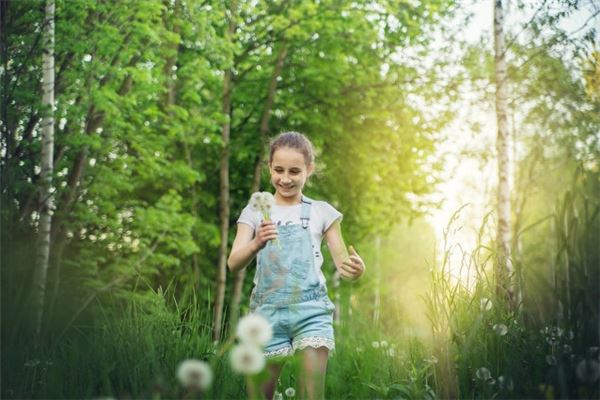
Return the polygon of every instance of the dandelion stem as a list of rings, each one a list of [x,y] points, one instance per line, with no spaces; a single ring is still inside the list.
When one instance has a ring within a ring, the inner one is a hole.
[[[258,399],[256,387],[253,377],[249,375],[246,375],[246,381],[247,391],[249,399],[254,400]]]
[[[271,221],[269,214],[266,210],[263,210],[263,217],[265,221]],[[279,250],[280,249],[281,251],[281,248],[280,243],[278,239],[274,239],[274,241],[277,245]]]

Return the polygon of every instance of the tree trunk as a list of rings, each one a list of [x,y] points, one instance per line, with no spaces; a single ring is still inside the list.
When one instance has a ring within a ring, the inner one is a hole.
[[[381,292],[380,288],[381,284],[381,267],[380,262],[381,242],[381,238],[379,234],[375,238],[375,254],[374,271],[375,275],[374,296],[374,306],[373,321],[375,326],[378,327],[381,313]]]
[[[506,91],[507,81],[505,54],[506,50],[503,29],[504,18],[502,4],[502,0],[495,0],[494,17],[495,70],[496,96],[497,138],[498,179],[497,200],[497,241],[496,284],[496,291],[499,297],[510,301],[514,298],[511,282],[514,277],[511,256],[511,232],[510,228],[511,210],[509,179],[509,140]]]
[[[62,261],[63,253],[67,241],[65,235],[64,223],[72,208],[79,192],[79,186],[83,179],[85,166],[88,159],[89,148],[85,144],[76,155],[67,180],[67,189],[59,199],[56,212],[52,222],[51,233],[51,241],[54,243],[53,248],[52,267],[53,271],[51,275],[52,289],[49,311],[49,317],[53,316],[54,309],[58,296],[60,284],[60,269]],[[97,110],[95,106],[91,105],[88,109],[88,113],[86,118],[85,135],[93,135],[99,127],[101,127],[104,121],[105,113]],[[119,96],[124,96],[131,90],[132,84],[132,79],[131,75],[127,75],[124,79],[118,91]]]
[[[44,34],[43,69],[43,89],[42,106],[43,110],[42,127],[41,165],[40,180],[39,212],[40,216],[35,270],[33,279],[34,289],[33,293],[35,308],[35,338],[39,339],[44,311],[46,284],[50,250],[50,235],[53,206],[53,190],[52,186],[54,134],[54,24],[55,5],[53,0],[48,0],[45,9]]]
[[[277,81],[282,72],[283,66],[287,53],[287,46],[285,42],[280,49],[268,88],[267,97],[263,111],[260,127],[260,146],[255,165],[253,180],[250,191],[250,195],[260,189],[260,184],[264,159],[264,152],[268,136],[269,128],[269,120],[277,89]],[[230,326],[235,326],[239,317],[240,304],[243,286],[246,274],[246,267],[235,273],[233,291],[230,310]]]
[[[225,294],[227,265],[229,218],[230,214],[229,201],[229,148],[230,142],[231,114],[232,78],[233,74],[232,67],[228,67],[224,72],[223,85],[223,91],[222,112],[225,117],[222,130],[222,138],[223,142],[222,146],[220,168],[220,185],[219,208],[220,230],[220,240],[216,289],[214,310],[213,327],[213,340],[220,341],[222,332],[222,322]],[[234,40],[236,13],[236,2],[233,0],[231,5],[227,35],[230,42]]]
[[[166,86],[163,101],[163,106],[165,113],[172,117],[173,111],[169,108],[177,103],[177,94],[175,78],[176,72],[172,69],[177,64],[180,48],[180,40],[170,43],[171,54],[167,59],[163,71],[165,75]],[[173,12],[170,18],[173,22],[169,21],[168,13],[165,13],[164,20],[165,26],[169,27],[179,38],[181,31],[181,25],[177,22],[181,11],[181,3],[177,0],[171,5]],[[200,272],[198,260],[198,256],[195,252],[192,256],[192,273],[193,277],[192,284],[196,289],[200,283]],[[191,213],[196,220],[198,217],[198,212],[197,185],[194,183],[190,189],[191,205]],[[193,170],[193,162],[190,149],[184,138],[179,144],[189,167]],[[198,237],[194,232],[193,237],[196,242]],[[169,9],[169,3],[165,2],[166,9]]]

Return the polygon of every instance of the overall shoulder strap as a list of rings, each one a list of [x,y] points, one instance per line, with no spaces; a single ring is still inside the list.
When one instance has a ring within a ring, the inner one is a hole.
[[[301,220],[303,229],[307,229],[308,228],[310,219],[310,209],[312,202],[312,200],[303,195],[302,199]]]

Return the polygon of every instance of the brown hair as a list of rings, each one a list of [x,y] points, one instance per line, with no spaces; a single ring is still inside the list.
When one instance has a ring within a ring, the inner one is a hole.
[[[307,166],[314,163],[314,152],[313,147],[309,139],[304,134],[297,132],[290,131],[288,132],[282,132],[271,140],[270,147],[269,164],[272,162],[275,151],[280,148],[287,147],[295,149],[302,153],[304,157]]]

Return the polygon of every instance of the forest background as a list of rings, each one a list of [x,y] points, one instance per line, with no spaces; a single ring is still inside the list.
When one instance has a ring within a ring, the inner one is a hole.
[[[365,258],[368,272],[358,283],[340,282],[330,261],[323,265],[336,306],[337,352],[330,361],[326,398],[599,398],[600,280],[600,51],[598,5],[592,1],[558,0],[497,2],[506,19],[494,21],[492,1],[277,1],[147,0],[143,1],[25,0],[1,2],[1,158],[2,398],[177,397],[186,395],[174,377],[178,363],[187,358],[205,359],[214,367],[215,379],[207,398],[245,397],[244,378],[234,374],[220,350],[248,305],[252,274],[227,274],[225,260],[239,213],[255,190],[270,190],[265,158],[268,138],[288,129],[306,133],[317,148],[317,172],[304,191],[311,197],[329,201],[344,214],[344,236]],[[498,256],[497,228],[502,225],[496,197],[509,203],[507,262]],[[497,26],[503,28],[506,77],[498,81]],[[295,371],[291,367],[280,380],[280,391],[296,383]],[[474,10],[485,10],[474,18],[489,28],[472,30]],[[501,111],[496,100],[500,85],[507,95]],[[504,124],[505,150],[495,146]],[[506,267],[510,283],[505,286],[498,267]]]

